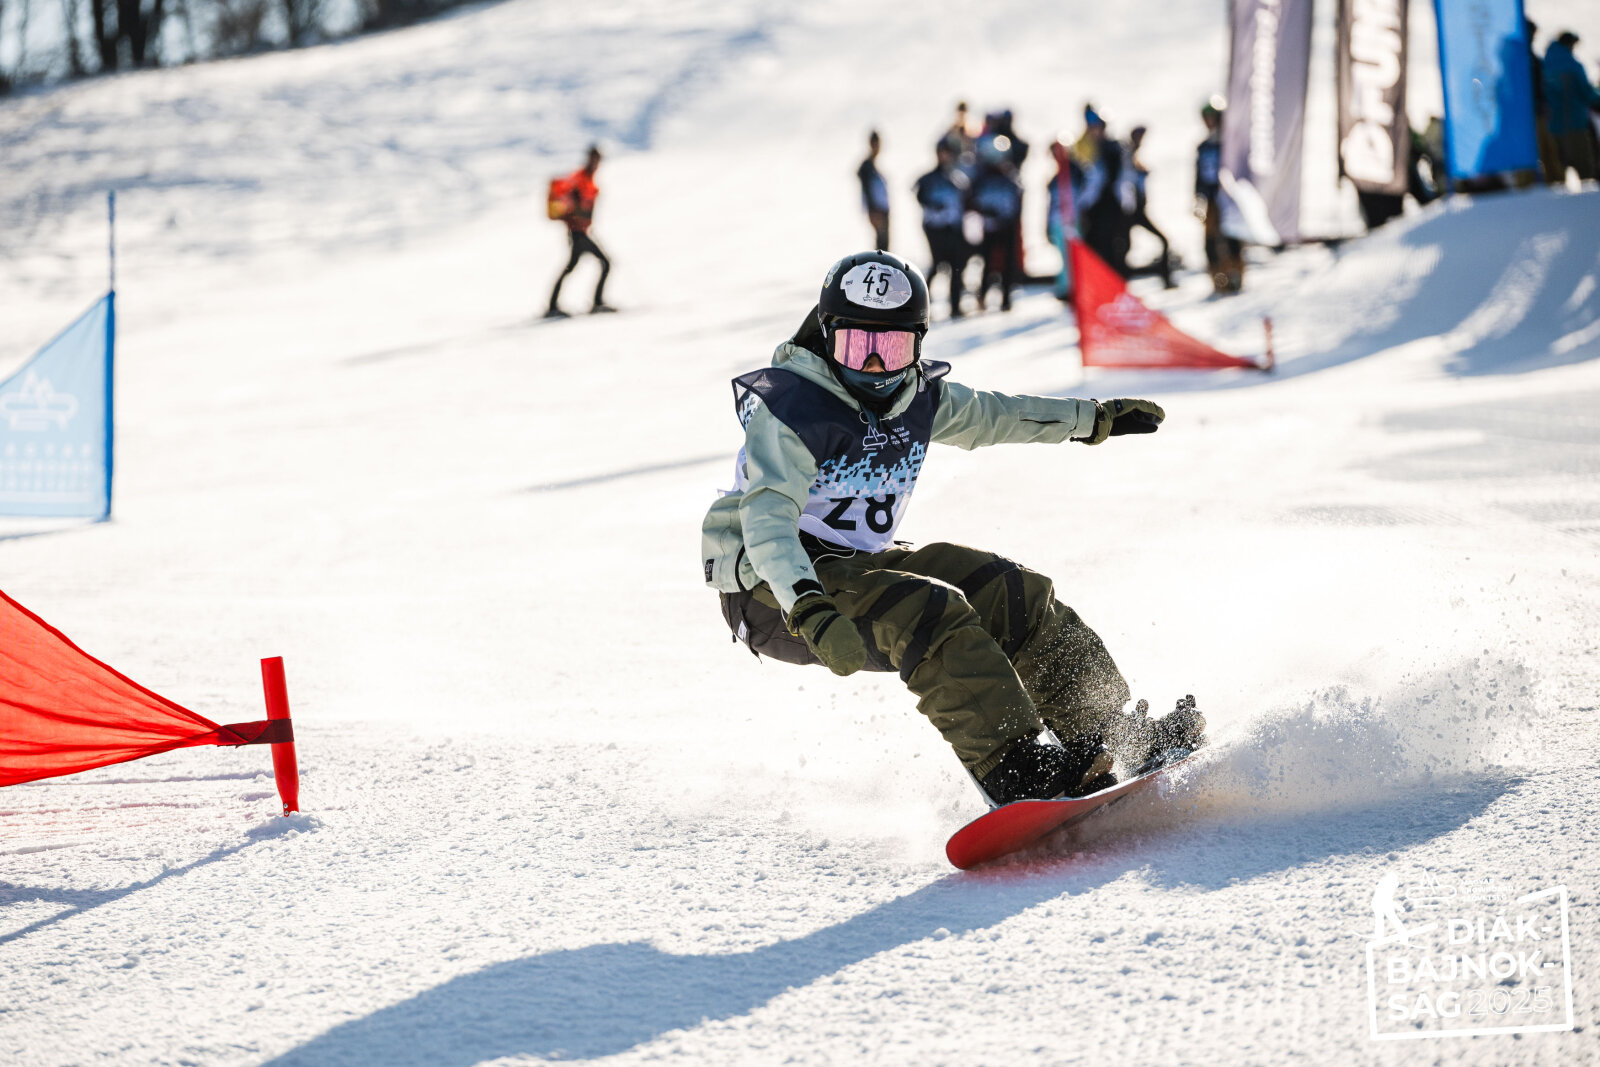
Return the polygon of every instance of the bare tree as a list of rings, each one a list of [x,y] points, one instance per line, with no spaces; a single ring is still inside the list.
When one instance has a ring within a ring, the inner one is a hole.
[[[89,0],[92,28],[101,71],[115,71],[125,65],[137,68],[158,64],[159,38],[165,14],[165,0]]]
[[[58,0],[60,16],[59,44],[51,42],[45,62],[55,72],[63,61],[71,77],[159,65],[174,60],[193,61],[256,51],[273,46],[264,33],[281,18],[288,47],[299,47],[324,38],[333,0]],[[0,72],[0,93],[6,92],[21,78],[39,74],[27,70],[34,0],[0,0],[0,53],[15,59]],[[350,0],[357,8],[363,29],[404,26],[456,6],[464,0]],[[179,36],[165,39],[172,54],[163,57],[163,27],[169,16],[179,21]],[[48,4],[56,0],[36,0]]]
[[[309,42],[320,31],[323,12],[323,0],[281,0],[281,11],[287,33],[288,43],[291,47],[299,47]]]
[[[62,0],[64,30],[70,74],[75,77],[83,76],[86,72],[78,37],[78,33],[81,9],[80,0]]]
[[[410,24],[453,5],[457,0],[364,0],[362,7],[365,11],[364,26],[369,29],[389,27]]]
[[[127,44],[132,67],[138,68],[156,64],[160,30],[165,11],[165,0],[149,0],[143,4],[138,0],[116,0],[118,29],[120,36]]]
[[[8,92],[12,84],[12,76],[7,73],[3,66],[0,66],[0,95]],[[0,0],[0,51],[2,53],[5,40],[5,7],[4,0]]]
[[[193,10],[190,0],[173,0],[173,13],[180,21],[183,31],[186,52],[184,62],[192,62],[200,58],[200,51],[197,43]]]
[[[260,50],[263,46],[262,28],[267,14],[268,0],[212,0],[212,13],[210,26],[212,54],[219,56],[234,55]]]
[[[18,15],[15,28],[16,45],[16,57],[12,72],[12,80],[27,77],[27,48],[28,44],[31,0],[18,0]]]
[[[115,23],[115,11],[110,5],[110,0],[89,0],[93,35],[101,71],[114,71],[118,69],[118,35]]]

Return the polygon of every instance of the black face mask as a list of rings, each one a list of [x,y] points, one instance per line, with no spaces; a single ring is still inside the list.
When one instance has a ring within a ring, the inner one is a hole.
[[[860,400],[879,406],[887,406],[910,372],[906,369],[893,372],[858,371],[835,364],[835,371],[849,392]]]

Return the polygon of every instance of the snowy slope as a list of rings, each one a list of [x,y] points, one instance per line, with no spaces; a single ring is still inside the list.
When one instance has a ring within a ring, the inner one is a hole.
[[[958,876],[943,862],[943,837],[980,809],[970,785],[893,677],[843,679],[756,661],[731,644],[696,567],[699,516],[729,475],[738,436],[726,384],[794,328],[828,262],[864,239],[851,174],[865,127],[883,125],[900,212],[895,240],[920,253],[905,187],[954,97],[1014,105],[1038,152],[1091,94],[1120,121],[1150,120],[1164,213],[1182,243],[1193,108],[1219,77],[1223,39],[1211,6],[1077,9],[1019,3],[876,12],[853,5],[558,5],[512,0],[403,32],[300,53],[95,82],[0,103],[8,182],[0,199],[0,372],[22,358],[98,291],[100,187],[115,179],[124,221],[116,521],[67,531],[18,522],[0,529],[0,586],[134,678],[223,722],[259,717],[255,657],[285,655],[301,744],[304,816],[276,819],[264,753],[194,750],[0,793],[0,1062],[461,1064],[542,1058],[740,1062],[1343,1063],[1600,1062],[1594,819],[1600,516],[1600,192],[1539,191],[1439,205],[1336,252],[1308,248],[1254,264],[1245,296],[1208,302],[1203,278],[1149,298],[1197,334],[1248,350],[1271,315],[1283,364],[1276,376],[1082,373],[1070,320],[1041,292],[1012,312],[937,326],[928,348],[974,386],[1076,395],[1153,395],[1172,416],[1154,439],[934,455],[902,535],[988,546],[1053,575],[1153,705],[1197,693],[1218,743],[1172,797],[1127,805],[1014,865]],[[1569,887],[1578,1033],[1390,1043],[1367,1039],[1364,958],[1374,884],[1385,871]],[[531,326],[563,243],[538,210],[543,183],[594,135],[611,145],[597,231],[614,256],[616,317]],[[1575,3],[1529,10],[1548,26],[1595,17]],[[1163,77],[1125,80],[1136,61]]]

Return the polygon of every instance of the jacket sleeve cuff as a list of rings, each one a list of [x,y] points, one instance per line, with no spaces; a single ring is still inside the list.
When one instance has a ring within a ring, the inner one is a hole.
[[[1075,429],[1068,435],[1072,439],[1085,439],[1093,436],[1097,414],[1097,405],[1095,401],[1079,399],[1075,401],[1077,408],[1077,413]]]

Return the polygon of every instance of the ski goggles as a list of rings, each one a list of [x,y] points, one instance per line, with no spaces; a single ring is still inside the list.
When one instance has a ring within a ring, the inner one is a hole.
[[[866,329],[854,327],[835,327],[833,331],[833,357],[838,364],[852,370],[862,371],[871,357],[875,355],[881,360],[884,372],[893,372],[906,369],[916,362],[920,337],[916,331],[889,329]]]

